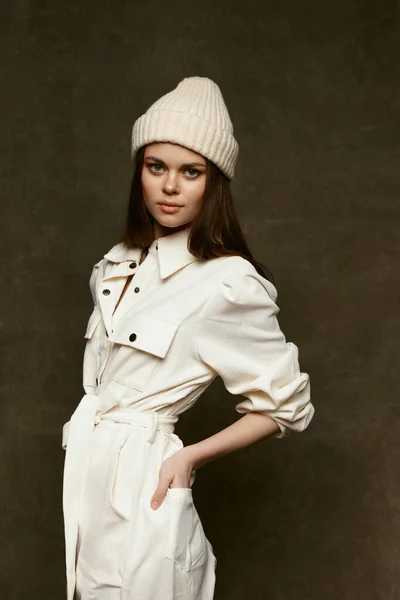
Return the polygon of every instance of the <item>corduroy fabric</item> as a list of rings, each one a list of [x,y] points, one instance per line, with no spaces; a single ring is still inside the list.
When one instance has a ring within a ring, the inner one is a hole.
[[[233,126],[219,86],[209,78],[196,76],[183,79],[176,88],[159,99],[135,122],[132,130],[131,151],[132,159],[140,147],[155,142],[169,142],[182,145],[200,154],[215,163],[229,179],[233,178],[239,150],[237,141],[234,137]]]
[[[190,409],[219,374],[229,393],[244,396],[234,405],[238,413],[257,411],[274,419],[280,430],[272,437],[283,438],[292,430],[302,432],[314,416],[308,373],[300,372],[297,345],[287,341],[278,323],[277,291],[274,285],[259,274],[250,262],[238,256],[221,257],[210,261],[199,261],[187,248],[189,229],[184,229],[153,241],[144,260],[140,265],[141,250],[117,244],[94,266],[89,283],[94,305],[87,327],[83,371],[84,396],[65,431],[67,451],[64,490],[68,600],[73,600],[76,579],[79,600],[213,600],[216,560],[201,524],[190,488],[170,490],[165,504],[153,512],[149,506],[163,460],[183,447],[183,442],[170,430],[181,414]],[[131,285],[118,303],[127,278],[134,275]],[[150,423],[149,435],[144,434],[139,418]]]

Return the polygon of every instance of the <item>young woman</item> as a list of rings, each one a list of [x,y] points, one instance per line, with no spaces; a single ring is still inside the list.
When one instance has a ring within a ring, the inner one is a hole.
[[[234,210],[230,187],[238,152],[229,115],[218,86],[208,78],[189,77],[155,103],[133,124],[132,156],[135,161],[126,229],[123,238],[94,266],[89,283],[95,307],[87,325],[82,384],[86,392],[63,431],[63,446],[66,450],[63,502],[65,525],[68,600],[213,600],[216,560],[191,496],[196,468],[268,436],[283,438],[290,430],[303,431],[314,415],[308,374],[300,372],[297,346],[286,341],[277,321],[277,292],[271,275],[253,257],[244,238]],[[189,409],[219,374],[229,392],[244,396],[235,409],[245,415],[217,434],[186,447],[173,430],[180,414]]]

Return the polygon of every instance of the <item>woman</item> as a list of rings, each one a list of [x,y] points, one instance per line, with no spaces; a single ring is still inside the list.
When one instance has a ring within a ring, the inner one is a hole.
[[[132,134],[132,157],[137,161],[132,183],[126,231],[122,239],[95,265],[89,283],[95,306],[87,327],[83,371],[84,396],[63,431],[63,447],[67,449],[64,472],[64,507],[68,600],[213,600],[216,560],[193,502],[192,487],[197,467],[268,436],[283,438],[290,430],[303,431],[313,417],[308,374],[299,371],[297,346],[286,341],[277,321],[277,292],[271,277],[252,256],[245,241],[233,207],[229,184],[233,176],[238,150],[229,115],[218,86],[208,78],[189,77],[155,103],[135,122]],[[186,447],[173,430],[179,415],[192,406],[219,374],[229,392],[245,396],[235,409],[245,416],[209,438]]]

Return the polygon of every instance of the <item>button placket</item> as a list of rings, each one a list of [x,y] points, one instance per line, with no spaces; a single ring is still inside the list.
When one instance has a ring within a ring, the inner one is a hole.
[[[137,334],[134,332],[127,332],[129,337],[129,342],[134,342],[137,338]],[[151,278],[151,275],[154,271],[154,269],[150,269],[149,273],[146,278],[147,279],[143,280],[143,285],[145,285],[145,287]],[[140,281],[140,286],[135,286],[133,290],[135,294],[137,294],[141,291],[142,287],[142,285]],[[146,265],[148,268],[148,266],[150,262],[146,256],[147,261]],[[135,279],[138,278],[136,274]]]
[[[134,282],[132,281],[114,313],[115,303],[120,296],[117,292],[117,288],[114,289],[114,284],[113,282],[112,292],[110,296],[105,295],[103,298],[105,305],[107,302],[106,298],[114,297],[112,313],[110,320],[113,330],[117,322],[124,319],[124,315],[132,309],[142,298],[143,293],[154,275],[157,264],[155,258],[148,255],[141,265],[136,261],[124,262],[124,271],[121,271],[121,275],[126,276],[134,275]],[[126,330],[126,340],[132,342],[136,340],[138,332]],[[110,287],[110,281],[104,281],[102,285],[106,288]],[[126,281],[125,279],[120,293],[121,293]]]
[[[105,325],[108,333],[112,332],[114,313],[116,306],[116,304],[121,295],[126,282],[126,278],[136,274],[139,265],[137,260],[130,260],[122,262],[111,267],[106,275],[101,281],[99,290],[100,302],[102,307]]]

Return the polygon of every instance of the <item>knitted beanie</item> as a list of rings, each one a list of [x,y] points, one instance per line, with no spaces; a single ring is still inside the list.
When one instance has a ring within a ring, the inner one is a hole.
[[[233,135],[233,126],[219,86],[209,78],[195,76],[182,79],[176,88],[159,99],[134,123],[132,133],[131,153],[132,159],[139,148],[153,142],[170,142],[184,146],[206,157],[221,169],[228,179],[232,179],[238,154],[238,144]]]

